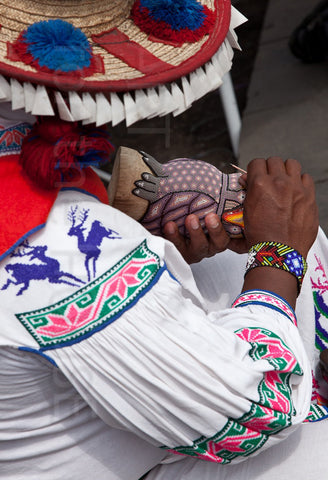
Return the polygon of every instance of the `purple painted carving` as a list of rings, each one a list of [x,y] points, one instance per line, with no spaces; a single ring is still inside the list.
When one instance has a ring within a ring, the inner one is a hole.
[[[144,216],[140,221],[150,232],[156,235],[162,235],[164,225],[169,221],[175,221],[181,233],[187,235],[185,227],[185,217],[191,213],[197,214],[203,229],[205,226],[204,217],[211,212],[217,213],[222,219],[223,226],[231,236],[242,236],[242,225],[240,221],[226,221],[222,215],[229,213],[240,213],[245,197],[245,191],[239,184],[240,173],[224,174],[214,166],[202,161],[183,158],[172,160],[162,165],[149,155],[144,152],[140,152],[145,163],[155,174],[142,173],[142,179],[135,181],[136,188],[132,192],[137,196],[143,198],[150,203]]]
[[[29,263],[14,263],[6,265],[5,269],[10,275],[6,283],[0,290],[6,290],[11,284],[16,285],[22,285],[16,296],[21,295],[24,291],[28,289],[31,280],[47,280],[51,283],[63,283],[78,287],[85,283],[73,275],[64,271],[60,270],[60,264],[57,260],[46,255],[47,246],[30,246],[27,240],[10,256],[13,257],[27,258]],[[37,259],[37,263],[33,261]]]
[[[99,248],[104,238],[113,239],[117,239],[121,238],[117,232],[103,226],[99,220],[94,220],[87,235],[84,233],[87,229],[84,225],[88,217],[89,210],[84,209],[79,213],[78,224],[76,218],[78,207],[76,206],[69,211],[68,218],[72,225],[68,233],[69,236],[76,236],[78,240],[78,248],[85,256],[85,266],[89,281],[96,276],[96,262],[101,252],[100,248]]]

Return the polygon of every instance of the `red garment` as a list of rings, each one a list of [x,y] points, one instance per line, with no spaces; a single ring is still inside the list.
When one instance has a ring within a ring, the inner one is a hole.
[[[40,188],[26,177],[19,162],[19,154],[7,155],[0,159],[0,205],[1,209],[0,222],[0,260],[9,254],[21,242],[32,233],[43,227],[46,222],[47,218],[60,189],[47,190]],[[86,191],[95,196],[103,203],[108,203],[108,199],[106,190],[102,182],[96,173],[90,168],[86,168],[77,180],[66,187]]]

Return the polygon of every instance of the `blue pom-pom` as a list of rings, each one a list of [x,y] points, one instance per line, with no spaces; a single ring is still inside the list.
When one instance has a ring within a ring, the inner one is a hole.
[[[158,21],[163,21],[170,25],[172,29],[178,31],[187,28],[193,31],[196,30],[202,26],[206,17],[203,6],[196,0],[140,0],[140,6],[148,9],[151,17]]]
[[[92,53],[89,42],[86,36],[82,31],[66,21],[57,19],[55,20],[42,21],[29,26],[24,35],[24,40],[27,45],[27,50],[39,64],[40,66],[49,68],[50,70],[68,72],[79,70],[90,66]]]

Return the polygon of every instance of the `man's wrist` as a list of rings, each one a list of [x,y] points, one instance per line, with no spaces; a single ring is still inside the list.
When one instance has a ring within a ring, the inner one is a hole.
[[[261,289],[271,291],[282,297],[295,309],[296,301],[298,294],[298,283],[296,277],[283,270],[269,267],[262,267],[260,268],[255,268],[250,270],[245,274],[244,283],[242,291]]]
[[[248,255],[248,259],[246,267],[246,274],[251,270],[258,267],[268,267],[286,271],[297,279],[298,287],[298,294],[300,291],[304,276],[307,270],[307,263],[304,257],[295,249],[285,244],[272,241],[264,241],[255,244],[250,249]]]

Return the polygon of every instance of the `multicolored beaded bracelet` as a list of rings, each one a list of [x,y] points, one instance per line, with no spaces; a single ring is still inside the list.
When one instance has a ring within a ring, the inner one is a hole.
[[[263,266],[279,268],[284,270],[290,273],[296,277],[298,282],[298,290],[300,291],[305,274],[307,270],[307,263],[303,256],[296,250],[284,244],[271,241],[257,243],[250,248],[248,255],[248,258],[245,275],[253,268]]]

